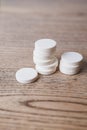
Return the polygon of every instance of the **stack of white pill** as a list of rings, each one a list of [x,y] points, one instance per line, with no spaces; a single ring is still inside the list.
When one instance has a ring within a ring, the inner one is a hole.
[[[54,40],[50,39],[42,39],[35,42],[35,48],[33,52],[33,60],[35,64],[35,69],[36,67],[37,72],[41,73],[39,74],[47,75],[51,74],[55,72],[58,65],[58,60],[55,56],[56,48],[56,42]]]
[[[83,57],[82,55],[76,52],[67,52],[63,54],[62,54],[59,67],[60,71],[65,74],[72,75],[77,74],[80,70],[82,65]]]
[[[23,68],[19,69],[16,73],[16,80],[21,83],[25,84],[27,83],[31,83],[37,80],[38,78],[38,73],[45,75],[47,75],[51,74],[55,72],[58,66],[58,60],[55,56],[56,48],[56,42],[54,40],[50,39],[42,39],[35,42],[35,48],[33,52],[33,60],[35,64],[35,69],[31,68]],[[78,73],[81,69],[83,60],[83,56],[80,54],[76,52],[66,52],[61,55],[61,58],[59,68],[60,72],[65,73],[63,74],[73,75]]]

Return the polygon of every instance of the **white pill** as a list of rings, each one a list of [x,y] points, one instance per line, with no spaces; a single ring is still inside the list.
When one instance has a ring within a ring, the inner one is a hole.
[[[55,62],[56,58],[55,56],[54,58],[47,60],[37,59],[37,58],[33,56],[33,62],[38,65],[40,66],[44,66],[49,65]]]
[[[34,48],[33,55],[39,56],[37,55],[46,56],[55,55],[56,50],[50,51],[46,51],[42,50],[44,51],[40,50],[42,51],[35,49]]]
[[[61,68],[63,68],[69,71],[76,71],[82,67],[78,66],[79,67],[75,66],[77,67],[73,66],[69,67],[71,66],[64,66],[61,64],[60,63]]]
[[[81,68],[81,66],[79,65],[71,65],[67,63],[62,60],[60,60],[60,66],[65,67],[72,70],[72,69],[76,70],[74,69]]]
[[[67,52],[63,54],[62,53],[61,60],[62,60],[67,63],[71,65],[80,65],[83,59],[83,56],[80,54],[76,52]]]
[[[57,67],[58,65],[58,60],[59,59],[55,58],[55,61],[51,64],[45,66],[41,66],[36,64],[36,68],[38,68],[42,70],[42,71],[46,70],[45,71],[50,69],[51,70]]]
[[[16,80],[19,82],[24,84],[33,82],[38,78],[38,74],[36,70],[32,68],[23,68],[19,70],[16,72]]]
[[[73,75],[77,74],[80,70],[80,68],[79,67],[74,69],[65,67],[60,65],[59,68],[60,72],[65,73],[63,74]]]
[[[39,70],[45,72],[43,71],[47,72],[45,71],[49,72],[47,71],[52,71],[58,67],[54,66],[53,66],[49,68],[48,68],[41,66],[36,65],[35,68],[38,68]]]
[[[33,55],[34,58],[40,60],[49,60],[54,58],[54,56],[52,55],[48,56],[44,56],[40,55],[39,56]]]
[[[41,51],[41,50],[45,52],[47,52],[54,51],[56,48],[56,41],[55,41],[51,39],[41,39],[35,42],[35,49]]]
[[[49,53],[43,53],[45,52],[41,51],[42,52],[34,50],[33,53],[33,55],[37,57],[48,58],[55,56],[55,52]]]
[[[53,68],[55,69],[44,70],[41,68],[39,66],[39,69],[37,65],[36,68],[37,72],[43,75],[49,75],[54,73],[55,71],[56,73],[56,67]]]
[[[74,67],[72,68],[80,66],[81,68],[82,64],[83,63],[75,64],[71,64],[67,62],[65,62],[65,61],[61,59],[60,62],[61,65],[69,67]]]

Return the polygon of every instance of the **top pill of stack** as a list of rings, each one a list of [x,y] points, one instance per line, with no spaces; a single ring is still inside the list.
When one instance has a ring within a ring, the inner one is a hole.
[[[70,65],[77,65],[77,66],[81,64],[83,60],[83,56],[80,54],[76,52],[68,52],[63,54],[62,53],[61,60],[63,62],[64,64],[64,62],[69,64]]]
[[[48,52],[52,52],[56,50],[56,41],[55,41],[51,39],[42,39],[35,42],[35,49],[39,51]]]

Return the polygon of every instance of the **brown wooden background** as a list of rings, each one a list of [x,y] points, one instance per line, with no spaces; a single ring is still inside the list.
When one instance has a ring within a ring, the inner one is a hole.
[[[0,0],[0,130],[87,130],[87,0]],[[82,71],[78,75],[72,76],[68,76],[61,74],[58,70],[55,74],[48,76],[44,76],[40,75],[40,77],[38,81],[34,83],[23,85],[19,84],[15,79],[15,73],[19,68],[24,67],[34,67],[32,56],[32,52],[34,48],[34,41],[35,41],[41,38],[49,38],[53,39],[57,41],[57,50],[56,55],[60,58],[61,53],[68,51],[78,51],[84,55],[84,63]]]

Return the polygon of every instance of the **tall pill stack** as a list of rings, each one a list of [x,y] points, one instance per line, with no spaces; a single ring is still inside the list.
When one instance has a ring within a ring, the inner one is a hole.
[[[42,39],[35,42],[35,48],[33,52],[33,60],[35,64],[35,67],[38,73],[45,75],[47,75],[51,74],[55,72],[58,66],[58,60],[55,56],[56,48],[56,42],[54,40],[50,39]]]
[[[59,67],[60,71],[65,74],[72,75],[76,74],[80,71],[82,66],[83,56],[80,54],[76,52],[67,52],[63,54],[62,54]]]

